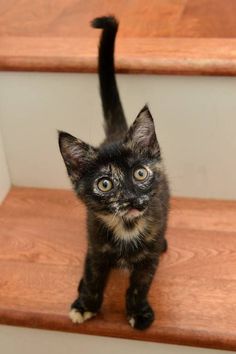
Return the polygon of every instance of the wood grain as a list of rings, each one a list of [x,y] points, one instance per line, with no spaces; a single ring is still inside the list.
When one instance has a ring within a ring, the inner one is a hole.
[[[236,202],[213,201],[177,198],[172,200],[172,208],[168,231],[169,251],[163,257],[150,293],[150,300],[157,314],[157,318],[152,327],[144,332],[135,331],[128,326],[124,313],[124,295],[128,282],[128,273],[116,270],[111,274],[101,313],[94,319],[80,326],[73,325],[69,320],[67,315],[70,303],[74,300],[78,280],[82,273],[86,245],[85,210],[83,206],[70,191],[23,188],[13,188],[0,208],[0,263],[1,267],[0,280],[0,323],[6,324],[126,338],[222,349],[236,350],[236,305]]]
[[[236,39],[228,39],[223,41],[219,39],[196,39],[193,46],[192,39],[184,39],[172,38],[167,41],[163,38],[146,40],[141,38],[137,40],[126,38],[117,42],[117,49],[118,55],[116,61],[117,72],[122,73],[163,74],[208,75],[236,75]],[[97,60],[96,56],[97,40],[90,38],[84,38],[79,40],[71,38],[66,41],[56,38],[51,38],[49,42],[45,45],[44,39],[40,38],[17,38],[6,38],[1,41],[3,45],[0,49],[0,66],[1,70],[40,71],[75,72],[97,72]]]
[[[129,73],[219,75],[236,75],[236,24],[235,20],[236,4],[234,0],[162,0],[136,0],[128,1],[102,0],[98,1],[92,0],[52,0],[48,1],[12,0],[7,2],[0,2],[0,69],[5,70],[85,72],[95,72],[99,31],[92,30],[89,25],[90,20],[96,16],[112,13],[120,19],[120,26],[116,55],[118,72]]]

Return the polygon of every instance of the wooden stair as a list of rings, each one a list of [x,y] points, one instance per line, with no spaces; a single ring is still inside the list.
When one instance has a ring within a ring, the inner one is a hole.
[[[84,207],[70,191],[13,187],[0,208],[0,263],[1,267],[0,284],[0,323],[4,324],[157,342],[171,343],[236,351],[236,202],[179,198],[172,199],[172,208],[168,231],[169,250],[163,257],[150,293],[150,300],[157,315],[154,325],[144,332],[135,331],[128,325],[124,311],[124,295],[128,282],[128,274],[117,270],[111,275],[101,313],[95,318],[82,325],[73,325],[68,317],[69,306],[76,296],[76,288],[82,273],[86,246],[86,213]],[[34,1],[21,1],[0,2],[0,70],[12,71],[91,72],[97,71],[97,48],[100,32],[90,28],[89,23],[93,17],[113,13],[121,21],[116,50],[116,70],[121,73],[200,75],[236,75],[236,2],[232,0],[148,0],[120,1],[102,0],[98,2],[82,0],[68,0]]]
[[[150,300],[158,316],[152,327],[143,332],[134,330],[128,325],[124,312],[124,295],[128,280],[127,273],[117,270],[111,275],[101,313],[95,318],[82,325],[73,325],[68,318],[69,305],[75,299],[77,283],[82,273],[86,244],[86,213],[83,206],[70,191],[45,189],[19,188],[14,187],[0,207],[0,264],[1,268],[0,283],[0,323],[4,324],[125,338],[232,350],[236,350],[236,216],[236,202],[173,198],[172,203],[171,214],[168,231],[169,251],[163,256],[150,293]]]
[[[109,14],[115,14],[120,21],[119,35],[117,40],[116,63],[117,71],[126,73],[214,75],[236,75],[236,24],[235,20],[236,4],[235,0],[180,0],[176,1],[168,0],[148,0],[148,6],[145,0],[126,1],[104,0],[98,2],[83,0],[53,0],[46,2],[25,0],[27,1],[4,2],[0,3],[0,12],[1,16],[0,25],[1,40],[0,51],[0,70],[37,71],[96,72],[98,36],[100,32],[89,27],[89,23],[94,17]]]

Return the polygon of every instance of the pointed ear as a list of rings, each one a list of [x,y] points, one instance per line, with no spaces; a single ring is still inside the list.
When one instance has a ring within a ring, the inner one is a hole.
[[[59,131],[58,134],[58,138],[60,150],[66,166],[68,174],[71,180],[74,185],[78,181],[90,162],[97,157],[97,153],[96,149],[82,141],[71,135],[65,132]]]
[[[154,122],[150,112],[147,105],[145,105],[138,115],[134,122],[129,129],[125,138],[125,145],[133,150],[135,150],[141,153],[147,153],[154,157],[159,158],[160,156],[160,150],[158,142],[156,136]]]

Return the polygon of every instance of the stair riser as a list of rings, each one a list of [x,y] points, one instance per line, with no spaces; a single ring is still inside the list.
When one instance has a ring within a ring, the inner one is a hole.
[[[215,198],[236,199],[235,183],[236,177],[236,166],[235,162],[236,148],[235,132],[236,128],[236,77],[163,76],[147,75],[118,75],[118,81],[125,110],[130,124],[144,103],[148,103],[155,119],[157,133],[164,155],[172,189],[173,195]],[[1,88],[0,96],[1,112],[0,123],[11,180],[14,185],[27,186],[62,188],[70,187],[58,149],[56,129],[65,130],[93,144],[98,144],[103,137],[101,104],[99,99],[97,74],[36,73],[0,72]]]

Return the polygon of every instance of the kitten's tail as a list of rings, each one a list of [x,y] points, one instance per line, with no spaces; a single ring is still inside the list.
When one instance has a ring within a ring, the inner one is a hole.
[[[126,120],[120,99],[115,76],[114,59],[114,47],[116,35],[118,28],[118,23],[115,17],[110,16],[108,17],[103,17],[95,18],[91,23],[92,27],[103,29],[100,40],[99,49],[98,65],[100,88],[100,92],[102,101],[103,111],[105,119],[105,128],[106,136],[109,138],[116,136],[121,136],[127,129],[127,125]]]

